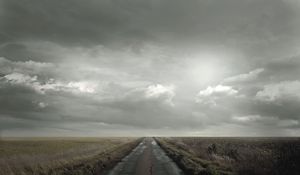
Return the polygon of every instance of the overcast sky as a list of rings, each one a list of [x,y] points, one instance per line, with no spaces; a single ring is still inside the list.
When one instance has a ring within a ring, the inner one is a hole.
[[[200,136],[300,136],[300,0],[159,0],[4,0],[0,0],[0,135],[5,136],[142,136],[149,135]]]

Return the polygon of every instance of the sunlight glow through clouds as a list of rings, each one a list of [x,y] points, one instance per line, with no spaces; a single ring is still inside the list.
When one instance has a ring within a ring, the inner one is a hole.
[[[300,135],[300,56],[299,52],[300,40],[300,0],[285,0],[247,1],[233,0],[224,2],[219,0],[197,1],[130,1],[129,5],[121,1],[109,1],[94,0],[90,1],[70,0],[54,0],[50,1],[30,0],[35,3],[28,3],[18,0],[2,0],[0,7],[0,90],[0,116],[9,114],[12,119],[0,118],[0,128],[5,128],[6,135],[31,135],[40,134],[46,125],[50,130],[44,130],[44,135],[74,135],[97,136],[109,133],[118,135],[135,134],[182,134],[192,132],[199,135],[237,135],[258,136],[281,135]],[[58,130],[57,126],[63,129],[75,128],[83,132]],[[107,127],[96,125],[92,128],[90,123],[103,122]],[[25,134],[21,130],[31,131]]]
[[[195,83],[203,85],[206,85],[210,83],[217,82],[223,75],[225,71],[226,67],[227,66],[223,63],[223,59],[226,58],[225,54],[223,55],[219,54],[205,53],[205,52],[195,56],[191,56],[190,60],[188,62],[186,70],[187,70],[187,78],[191,80],[194,84]]]

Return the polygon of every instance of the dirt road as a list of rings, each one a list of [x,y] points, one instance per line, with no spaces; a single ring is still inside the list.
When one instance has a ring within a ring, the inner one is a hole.
[[[150,138],[145,138],[136,148],[119,163],[109,172],[105,175],[183,175],[183,173],[177,166],[165,153],[157,144],[154,139]]]

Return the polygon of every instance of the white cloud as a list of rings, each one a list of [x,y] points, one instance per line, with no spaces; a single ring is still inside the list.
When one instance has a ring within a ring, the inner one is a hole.
[[[205,89],[200,91],[197,95],[196,98],[196,102],[199,103],[214,105],[216,105],[216,100],[223,97],[234,96],[239,92],[231,86],[218,85],[213,87],[210,86]]]
[[[14,73],[6,75],[3,77],[8,81],[12,83],[18,84],[22,84],[22,83],[26,84],[35,83],[33,82],[37,81],[37,76],[32,76],[34,77],[27,75],[26,75],[19,73]]]
[[[41,72],[45,72],[45,70],[50,69],[54,67],[54,64],[50,63],[40,62],[36,62],[31,60],[23,62],[21,61],[12,61],[7,59],[3,57],[0,57],[0,73],[5,74],[10,74],[16,72],[24,74],[37,74]]]
[[[274,101],[274,100],[288,96],[292,96],[300,98],[300,81],[286,81],[278,83],[265,85],[261,91],[257,92],[256,97],[257,98],[260,100],[267,101]]]
[[[53,79],[49,79],[46,83],[42,83],[38,81],[38,76],[31,76],[19,73],[14,73],[6,75],[2,78],[2,79],[11,84],[20,85],[28,87],[33,89],[39,93],[43,94],[47,91],[63,91],[75,93],[95,93],[97,89],[98,85],[99,84],[95,82],[79,81],[73,81],[65,83],[65,82],[56,81]]]
[[[86,82],[82,81],[80,82],[70,82],[65,86],[68,88],[77,90],[83,93],[95,93],[96,90],[98,85],[96,84],[98,83],[90,82]]]
[[[259,68],[254,70],[249,72],[250,73],[242,74],[234,76],[224,79],[223,83],[232,83],[241,82],[245,82],[253,80],[255,80],[259,74],[261,74],[264,70],[263,68]]]
[[[240,122],[245,122],[256,121],[261,119],[261,116],[257,115],[249,115],[245,116],[235,116],[231,118],[234,120]]]
[[[173,85],[167,86],[165,86],[159,84],[153,85],[148,86],[146,92],[145,91],[146,97],[151,98],[157,98],[163,95],[167,94],[169,96],[173,97],[175,95],[174,91],[174,87]]]
[[[40,93],[44,93],[44,90],[50,88],[46,88],[46,86],[40,84],[37,79],[38,77],[36,76],[32,76],[26,75],[19,73],[13,73],[11,74],[6,75],[1,79],[3,79],[7,82],[11,84],[18,85],[26,86],[27,87],[31,88]]]
[[[212,87],[210,86],[206,88],[206,89],[199,92],[198,95],[199,96],[204,96],[221,95],[233,95],[237,93],[238,91],[232,88],[231,86],[218,85],[214,87]]]
[[[170,104],[173,104],[172,100],[175,95],[175,89],[174,85],[170,85],[166,86],[159,84],[155,84],[157,85],[151,85],[146,88],[145,93],[145,97],[150,99],[154,99],[163,98],[165,101],[166,102]]]
[[[39,102],[38,105],[40,108],[44,108],[48,106],[48,104],[44,102]]]

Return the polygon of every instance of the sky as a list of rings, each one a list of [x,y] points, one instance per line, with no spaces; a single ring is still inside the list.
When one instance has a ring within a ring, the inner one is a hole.
[[[300,136],[300,0],[186,0],[63,0],[0,0],[0,136],[139,136]]]

